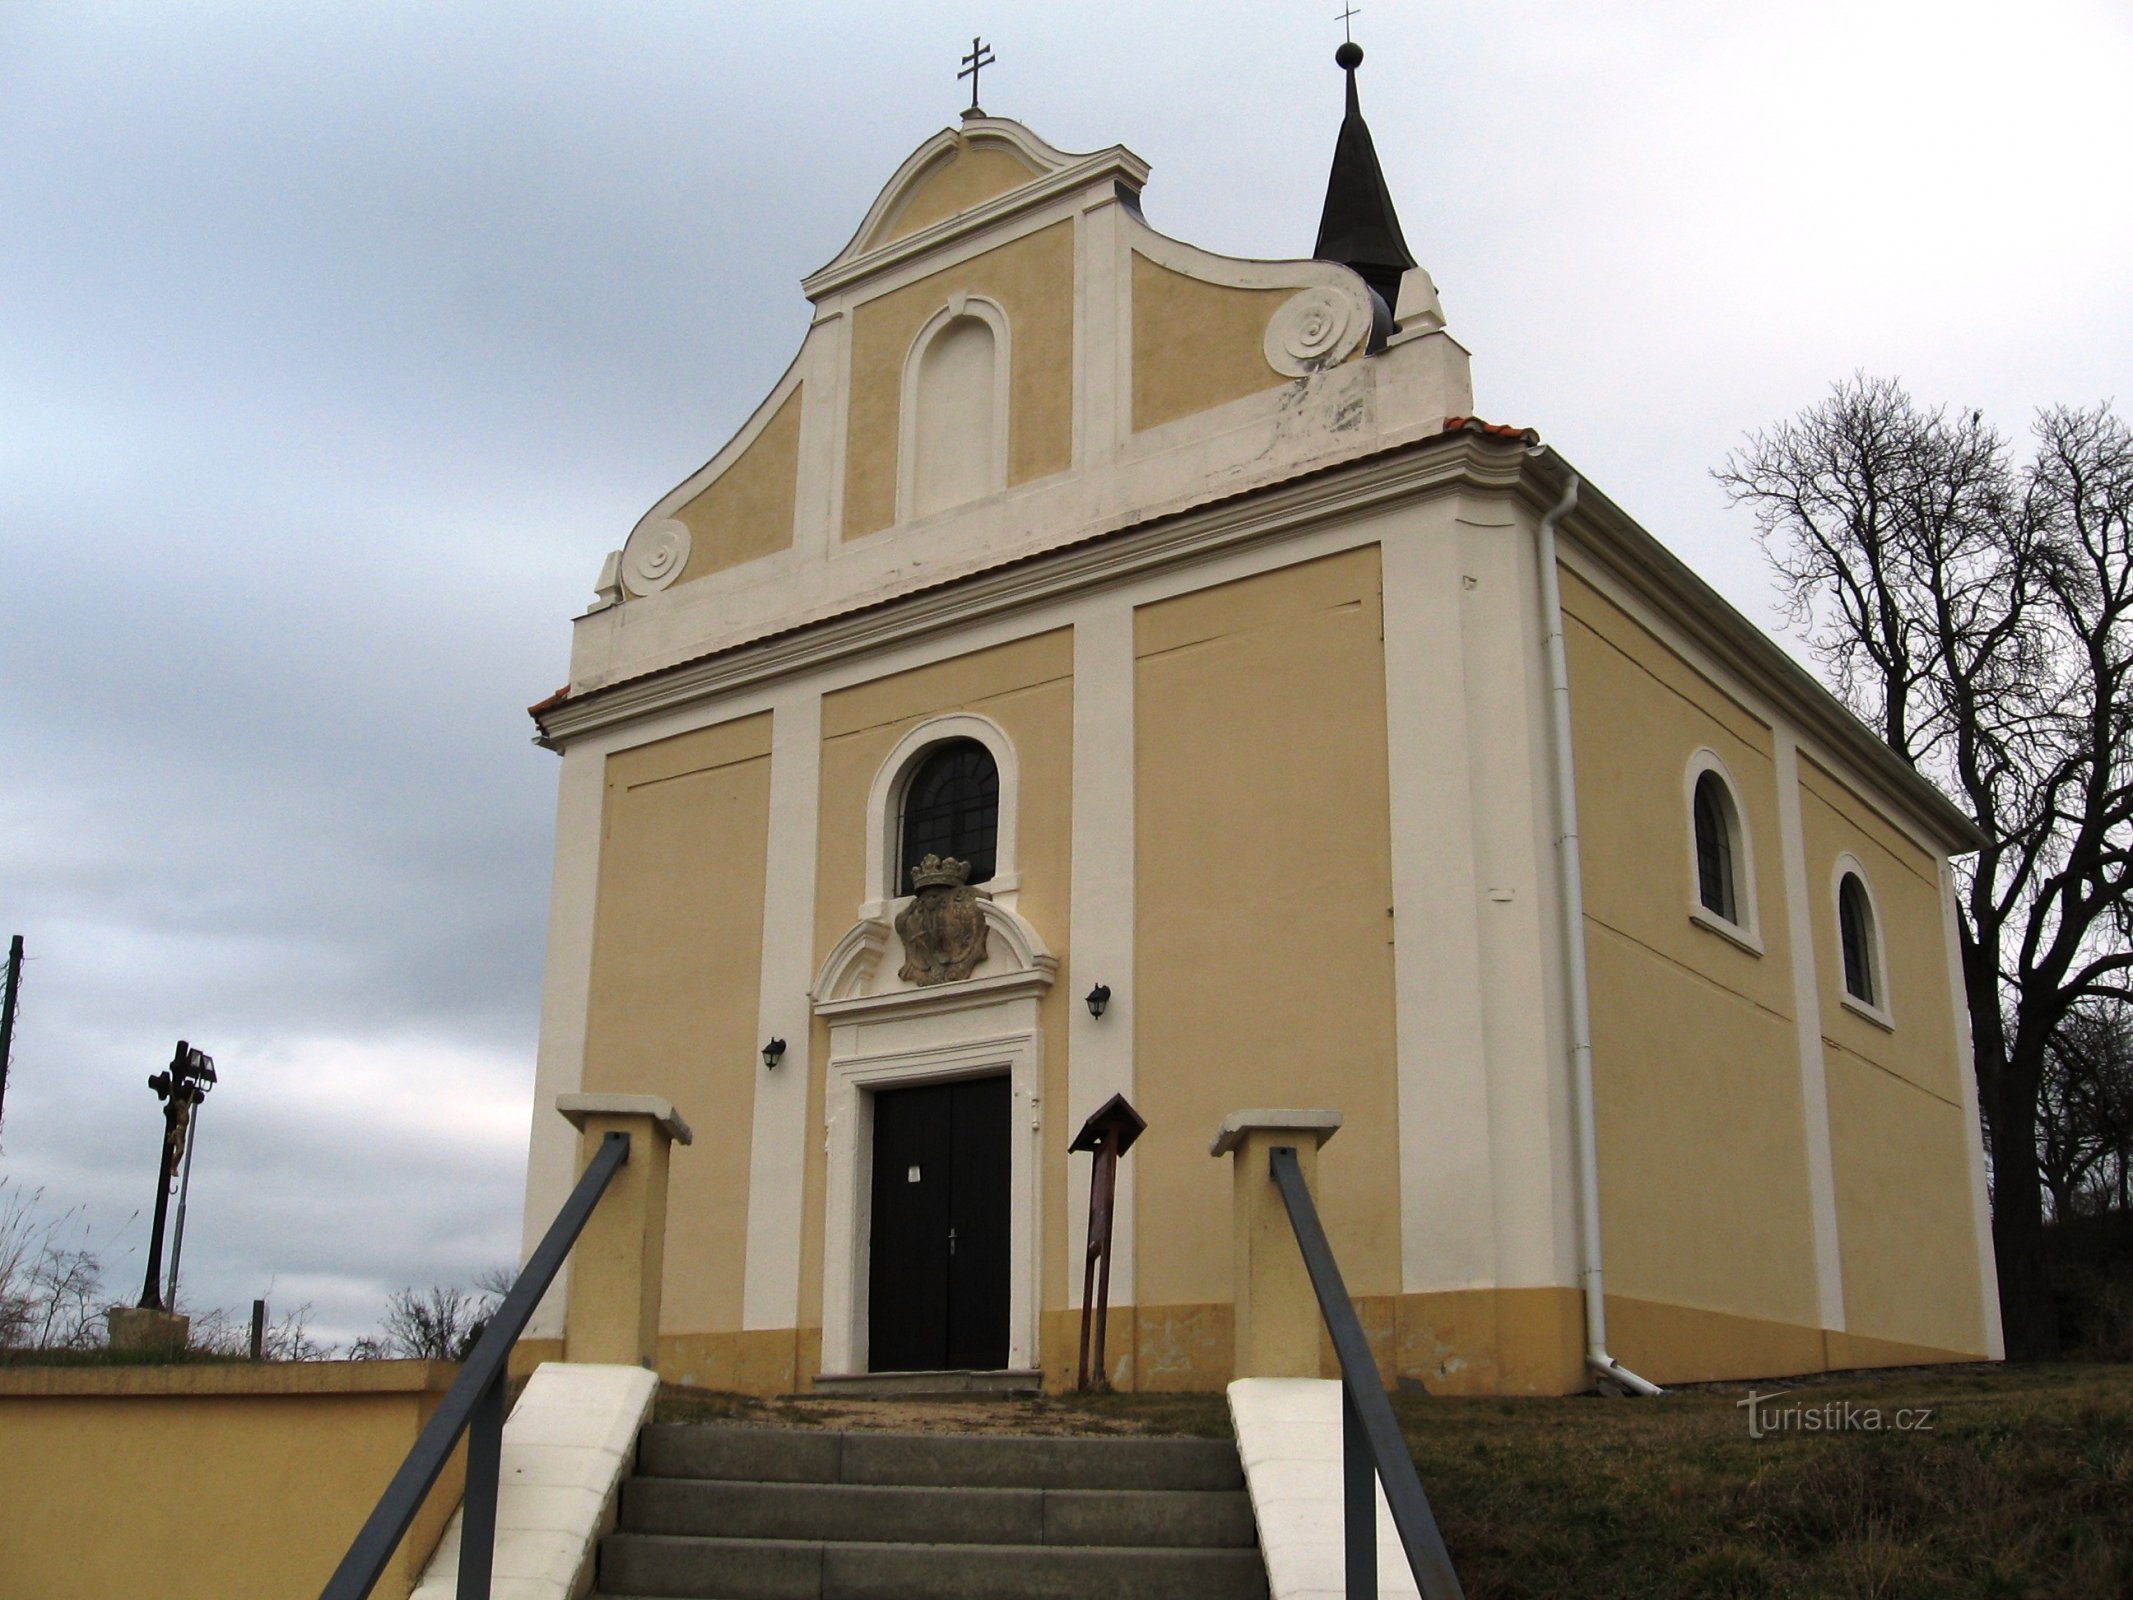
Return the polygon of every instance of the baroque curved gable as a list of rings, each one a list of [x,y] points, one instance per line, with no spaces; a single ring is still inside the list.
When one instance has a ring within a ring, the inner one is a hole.
[[[976,118],[922,142],[880,191],[843,250],[801,284],[817,315],[792,364],[730,441],[640,518],[579,629],[571,684],[580,692],[827,619],[1101,533],[1422,437],[1472,410],[1465,351],[1449,336],[1425,272],[1411,271],[1391,308],[1351,267],[1321,259],[1254,260],[1209,253],[1150,228],[1139,207],[1148,166],[1121,145],[1081,155],[1059,150],[1011,119]],[[986,334],[939,346],[941,328],[965,316],[984,322]],[[962,351],[919,371],[930,348]]]

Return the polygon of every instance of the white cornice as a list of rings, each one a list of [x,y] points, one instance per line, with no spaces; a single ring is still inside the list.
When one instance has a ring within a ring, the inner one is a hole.
[[[994,224],[1044,206],[1065,195],[1098,183],[1123,183],[1136,192],[1147,183],[1149,164],[1122,145],[1071,159],[1068,165],[1032,177],[1031,181],[893,241],[867,250],[856,246],[878,222],[873,210],[846,251],[802,281],[803,294],[817,302],[845,287],[969,235],[979,234]],[[955,142],[952,131],[946,130],[920,149],[905,167],[911,175]],[[908,180],[901,171],[875,206],[886,217],[884,203]],[[997,120],[971,126],[990,132],[1004,125]],[[1003,124],[1027,135],[1017,124]]]
[[[894,645],[1164,567],[1187,563],[1323,522],[1366,512],[1389,503],[1462,486],[1509,489],[1520,477],[1521,457],[1471,434],[1441,435],[1333,469],[1314,470],[1288,481],[1139,526],[1130,523],[1060,549],[1028,557],[783,634],[745,642],[710,656],[598,689],[545,710],[538,719],[543,742],[554,746],[741,687]]]
[[[1573,546],[1638,595],[1697,645],[1772,700],[1812,738],[1853,764],[1922,831],[1956,853],[1982,848],[1989,841],[1940,789],[1902,760],[1791,655],[1708,585],[1685,563],[1588,482],[1581,482],[1578,506],[1564,524]],[[1548,470],[1531,474],[1520,490],[1528,504],[1540,510],[1560,499],[1562,475],[1575,470],[1550,448],[1538,453]]]

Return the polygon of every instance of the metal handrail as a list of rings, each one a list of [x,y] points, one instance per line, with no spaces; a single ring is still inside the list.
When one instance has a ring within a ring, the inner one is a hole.
[[[617,1171],[629,1160],[630,1135],[610,1130],[495,1314],[321,1593],[321,1600],[366,1600],[464,1432],[469,1435],[457,1591],[460,1600],[489,1600],[508,1357]]]
[[[1340,1365],[1343,1402],[1343,1514],[1347,1600],[1374,1600],[1377,1595],[1376,1488],[1380,1482],[1410,1567],[1424,1600],[1463,1600],[1463,1592],[1414,1465],[1406,1448],[1358,1318],[1328,1242],[1293,1147],[1276,1145],[1270,1152],[1271,1175],[1279,1189]]]

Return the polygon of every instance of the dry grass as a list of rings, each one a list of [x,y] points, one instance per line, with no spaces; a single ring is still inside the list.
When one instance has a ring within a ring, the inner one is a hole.
[[[2133,1595],[2133,1368],[2063,1364],[2031,1368],[1958,1367],[1814,1379],[1787,1400],[1935,1410],[1931,1432],[1748,1435],[1739,1384],[1674,1391],[1660,1400],[1395,1398],[1395,1407],[1471,1600],[1829,1596],[1849,1600],[2096,1600]],[[1226,1435],[1223,1398],[1210,1395],[1055,1396],[1037,1400],[756,1400],[671,1389],[660,1397],[659,1420],[917,1431]]]
[[[1933,1600],[1962,1596],[2075,1600],[2133,1595],[2133,1369],[2065,1365],[2038,1368],[1951,1368],[1817,1380],[1786,1400],[1935,1410],[1931,1432],[1748,1435],[1740,1384],[1679,1391],[1657,1401],[1396,1399],[1396,1409],[1472,1600],[1512,1597],[1832,1596],[1872,1600]]]

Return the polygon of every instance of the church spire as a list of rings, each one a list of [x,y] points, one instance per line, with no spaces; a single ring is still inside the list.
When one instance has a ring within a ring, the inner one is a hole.
[[[1346,112],[1338,135],[1314,257],[1347,265],[1358,273],[1379,295],[1389,310],[1397,304],[1400,277],[1416,264],[1406,246],[1370,133],[1359,108],[1356,74],[1364,53],[1352,40],[1339,46],[1334,60],[1346,72]]]

